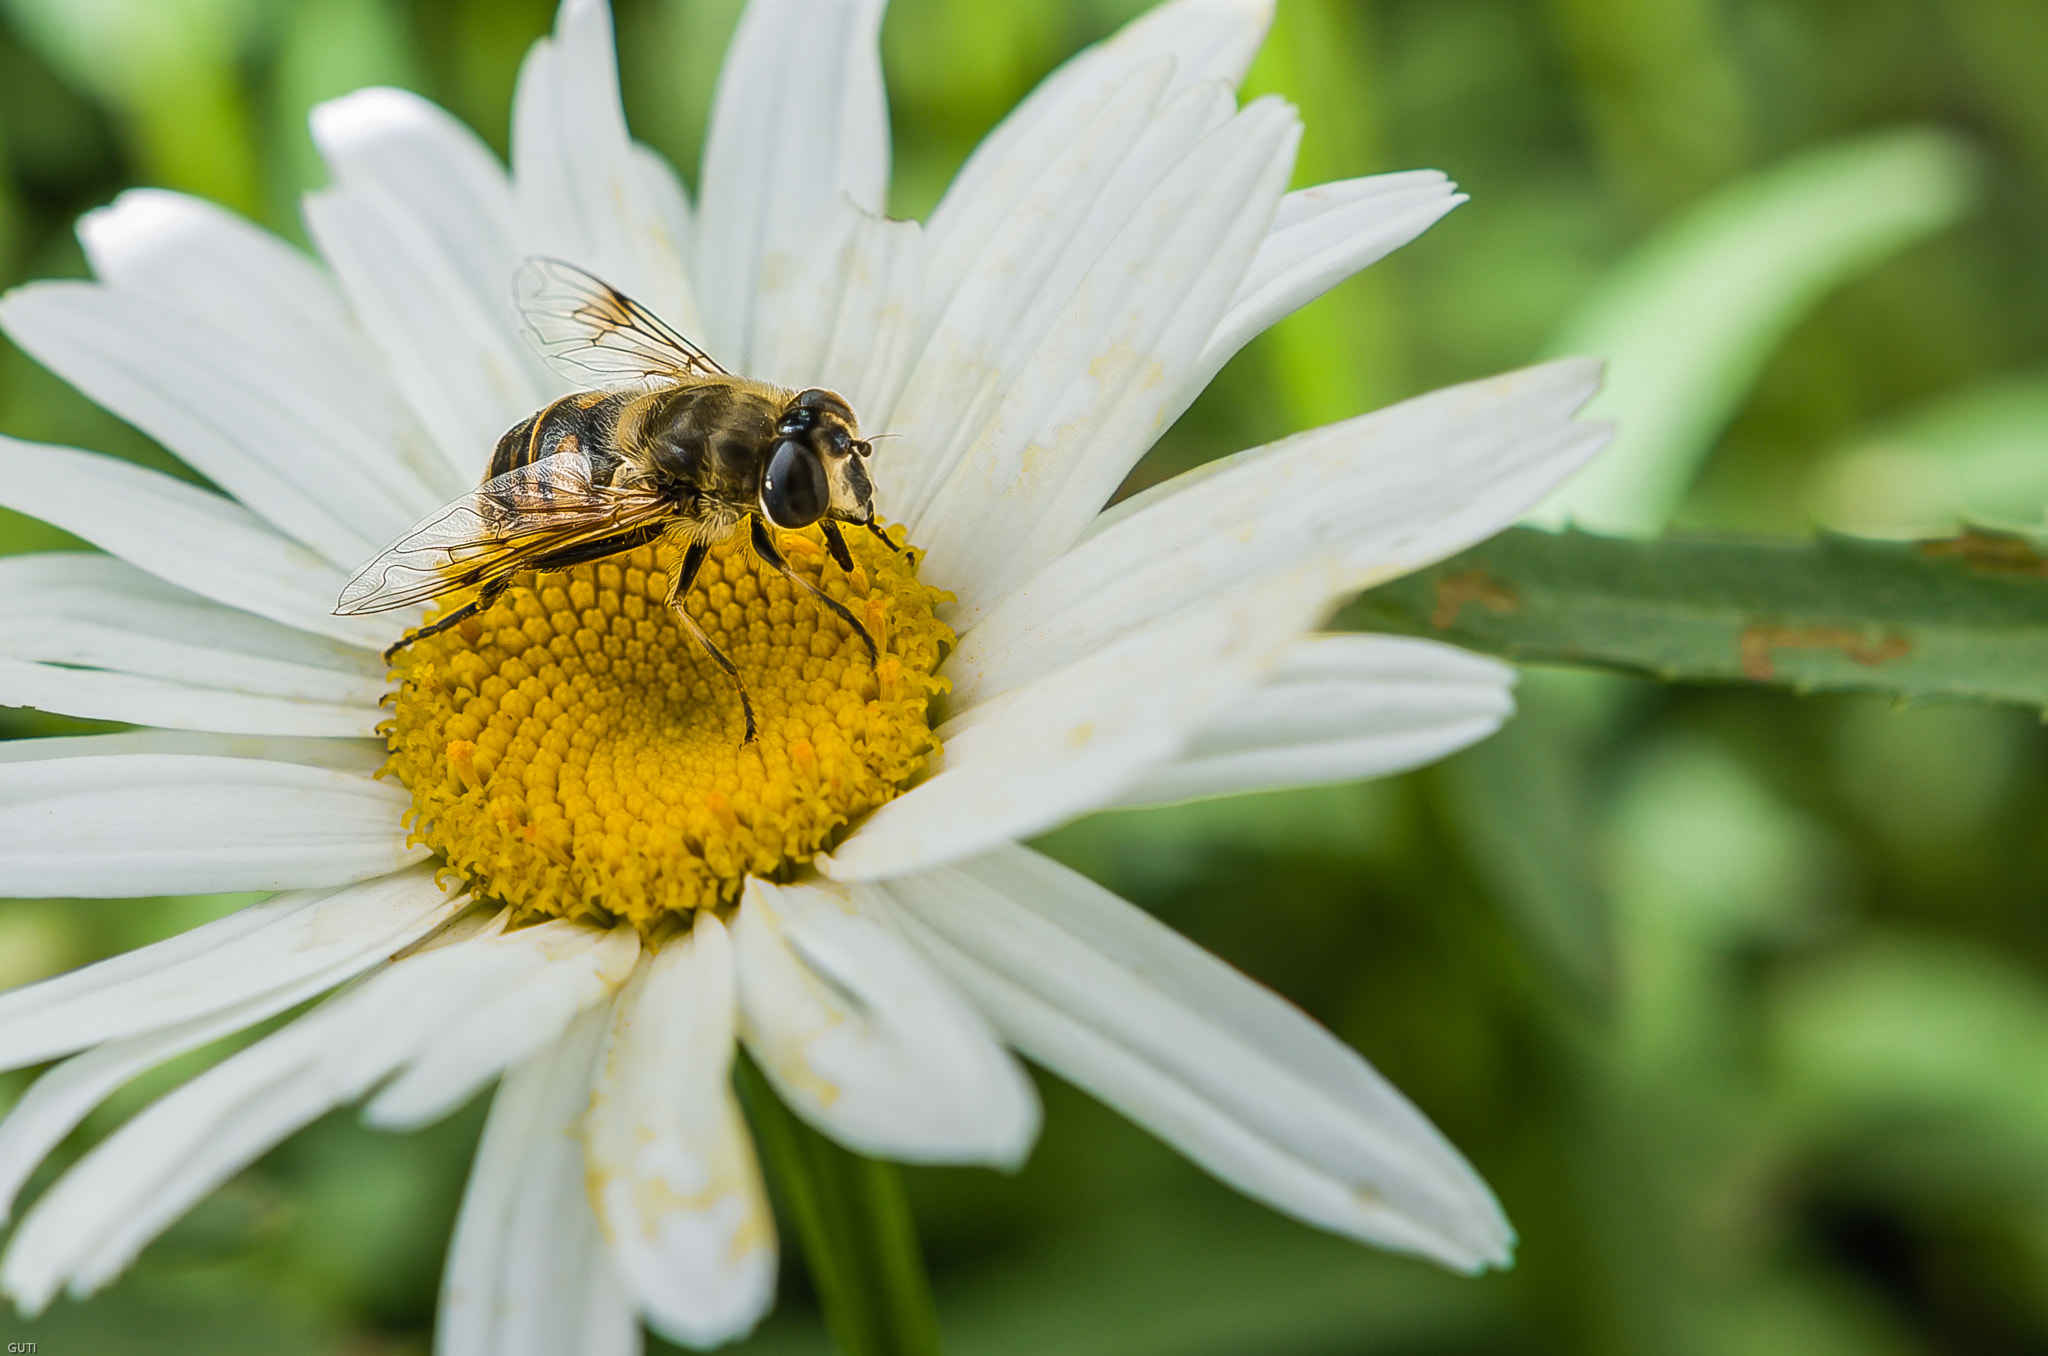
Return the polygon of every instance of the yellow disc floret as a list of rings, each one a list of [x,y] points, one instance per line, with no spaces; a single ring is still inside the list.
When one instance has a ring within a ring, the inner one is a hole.
[[[849,539],[857,567],[851,578],[832,563],[814,530],[776,534],[791,565],[859,617],[881,651],[877,664],[846,624],[754,559],[741,531],[713,548],[684,604],[740,671],[759,719],[758,741],[747,744],[733,682],[706,657],[663,602],[682,551],[664,542],[560,573],[523,576],[491,609],[398,653],[387,767],[413,794],[408,827],[481,895],[508,903],[519,916],[631,922],[647,934],[736,899],[747,875],[782,879],[829,846],[849,822],[898,795],[940,748],[929,727],[928,702],[945,684],[932,674],[953,635],[932,613],[947,595],[918,583],[910,564],[864,533]]]

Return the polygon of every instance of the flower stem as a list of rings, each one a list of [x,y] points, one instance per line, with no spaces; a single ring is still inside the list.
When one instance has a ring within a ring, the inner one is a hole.
[[[852,1154],[806,1125],[783,1105],[754,1064],[743,1055],[735,1067],[738,1086],[775,1191],[795,1228],[827,1324],[843,1356],[936,1356],[940,1349],[936,1311],[905,1193],[895,1165]]]

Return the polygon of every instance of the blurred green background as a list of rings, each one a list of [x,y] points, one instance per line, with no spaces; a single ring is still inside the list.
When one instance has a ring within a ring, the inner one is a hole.
[[[1023,1174],[923,1170],[909,1175],[950,1349],[962,1356],[1277,1353],[2048,1353],[2048,745],[2037,712],[1656,685],[1600,674],[1529,670],[1507,732],[1433,770],[1390,781],[1090,818],[1042,843],[1291,997],[1360,1048],[1433,1116],[1494,1184],[1523,1237],[1517,1269],[1472,1282],[1335,1241],[1243,1202],[1101,1107],[1048,1079],[1046,1135]],[[2039,0],[1288,0],[1249,84],[1302,105],[1301,183],[1425,165],[1450,172],[1474,198],[1420,241],[1275,329],[1234,362],[1136,475],[1140,482],[1307,425],[1560,351],[1614,356],[1608,411],[1627,420],[1616,462],[1569,503],[1578,518],[1624,529],[1937,533],[1967,521],[2040,529],[2048,496],[2048,7]],[[300,241],[295,197],[321,180],[304,124],[313,103],[370,82],[411,86],[456,111],[502,151],[518,58],[552,18],[548,0],[0,0],[0,280],[84,273],[70,222],[132,183],[207,194]],[[108,1295],[30,1323],[0,1317],[0,1336],[58,1353],[425,1352],[439,1264],[482,1105],[420,1136],[385,1136],[334,1116],[272,1153],[180,1224]],[[894,210],[921,216],[973,142],[1049,68],[1142,7],[1132,0],[894,0],[884,34],[898,154]],[[616,0],[632,126],[692,176],[733,0]],[[241,901],[0,901],[0,984],[16,984],[173,931]],[[0,342],[0,433],[114,451],[175,470],[164,453]],[[778,1310],[746,1352],[825,1350],[800,1264],[790,1260]],[[174,1069],[125,1092],[67,1149],[71,1156],[167,1083]],[[19,518],[0,518],[0,551],[71,544]],[[83,728],[23,712],[0,712],[0,736]]]

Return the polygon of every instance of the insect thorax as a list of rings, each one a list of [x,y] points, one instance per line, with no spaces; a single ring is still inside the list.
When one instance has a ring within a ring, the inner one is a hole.
[[[775,436],[775,422],[788,394],[765,384],[723,378],[685,384],[639,397],[620,411],[614,441],[627,473],[701,507],[708,514],[720,505],[740,514],[752,510],[758,499],[762,469]]]

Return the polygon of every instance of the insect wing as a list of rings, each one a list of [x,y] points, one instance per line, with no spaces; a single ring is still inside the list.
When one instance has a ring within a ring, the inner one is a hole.
[[[514,296],[529,338],[557,371],[584,385],[650,380],[680,380],[726,373],[715,360],[640,304],[580,268],[555,259],[529,258],[522,263],[514,277]]]
[[[652,492],[593,485],[585,458],[574,453],[556,455],[498,476],[433,514],[363,567],[344,587],[334,611],[339,615],[374,613],[421,602],[517,571],[538,557],[631,528],[666,512],[664,501]]]

